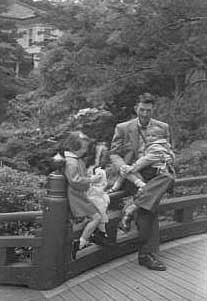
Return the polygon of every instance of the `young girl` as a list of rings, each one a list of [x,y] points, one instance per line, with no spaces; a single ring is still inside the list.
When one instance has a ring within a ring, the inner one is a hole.
[[[90,237],[99,224],[101,220],[101,213],[97,207],[89,200],[87,192],[91,184],[99,183],[100,179],[99,175],[88,176],[87,173],[86,166],[84,161],[88,155],[91,143],[90,139],[85,135],[81,132],[77,131],[78,132],[71,132],[68,137],[63,146],[65,150],[64,155],[66,161],[65,170],[65,175],[68,181],[67,194],[69,202],[70,208],[74,217],[81,218],[87,217],[89,221],[84,228],[81,236],[79,239],[75,239],[72,244],[72,259],[75,259],[77,251],[87,246],[89,242]]]

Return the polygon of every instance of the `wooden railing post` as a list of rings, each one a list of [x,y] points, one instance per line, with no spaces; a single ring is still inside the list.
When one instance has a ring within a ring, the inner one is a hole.
[[[187,207],[180,209],[176,209],[174,215],[174,219],[176,222],[183,223],[191,222],[193,218],[193,208],[191,207]]]
[[[67,263],[70,257],[68,245],[67,241],[68,231],[68,210],[66,194],[66,187],[65,178],[63,174],[53,172],[49,175],[48,180],[48,195],[44,198],[43,213],[43,245],[40,251],[40,257],[38,265],[39,266],[36,282],[32,285],[40,289],[50,289],[55,287],[59,285],[65,281],[66,271],[67,267]]]
[[[7,255],[6,252],[6,248],[0,248],[0,266],[4,266],[5,265],[7,256],[5,255]]]

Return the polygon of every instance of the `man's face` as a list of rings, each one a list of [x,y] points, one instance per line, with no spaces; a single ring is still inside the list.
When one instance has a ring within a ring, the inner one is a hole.
[[[138,117],[141,124],[141,125],[146,126],[149,122],[152,116],[153,112],[153,104],[151,103],[140,103],[135,107],[135,111]]]

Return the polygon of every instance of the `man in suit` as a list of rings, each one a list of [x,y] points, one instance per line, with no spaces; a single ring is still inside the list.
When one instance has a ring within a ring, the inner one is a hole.
[[[154,97],[149,93],[145,93],[139,97],[139,101],[135,106],[135,111],[137,115],[137,118],[123,123],[117,124],[112,141],[110,156],[113,164],[114,164],[121,176],[127,179],[132,169],[132,164],[142,157],[145,151],[145,144],[156,138],[159,139],[166,139],[170,142],[171,138],[168,124],[152,118],[154,106]],[[150,166],[146,166],[140,172],[146,184],[140,194],[133,199],[138,208],[135,217],[139,232],[139,237],[138,260],[139,264],[145,266],[150,269],[162,271],[167,269],[162,261],[158,258],[159,242],[159,234],[158,211],[159,204],[162,197],[174,183],[174,175],[171,167],[164,172]],[[130,154],[126,154],[126,150],[125,145],[131,145],[131,149],[128,147]]]

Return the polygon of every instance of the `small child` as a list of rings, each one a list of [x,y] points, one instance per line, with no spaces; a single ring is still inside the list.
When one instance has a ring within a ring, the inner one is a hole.
[[[145,186],[145,184],[141,175],[139,172],[130,172],[129,174],[128,172],[126,179],[130,181],[132,183],[140,190]],[[121,149],[122,154],[126,153],[124,157],[126,164],[131,164],[133,153],[131,149],[131,145],[130,143],[126,143]],[[122,186],[125,180],[121,175],[118,175],[118,176],[112,187],[110,188],[108,192],[111,193],[118,191]],[[122,171],[124,169],[123,165],[122,167]],[[128,168],[128,167],[129,166],[125,167]],[[125,172],[127,171],[126,169]]]
[[[98,235],[103,238],[103,241],[100,241],[100,244],[104,243],[104,240],[108,238],[107,234],[106,233],[106,223],[108,223],[108,220],[107,209],[110,202],[110,199],[108,195],[105,190],[107,183],[106,174],[105,170],[100,167],[96,167],[94,173],[95,171],[95,176],[99,176],[99,182],[93,183],[90,184],[90,187],[87,192],[88,199],[94,204],[101,214],[101,219],[98,225],[95,233],[99,232],[98,233]],[[91,175],[92,180],[93,179],[93,175]]]
[[[95,241],[96,243],[98,238],[98,244],[102,244],[107,243],[107,241],[108,237],[106,233],[106,223],[108,223],[108,217],[107,212],[108,206],[110,202],[110,198],[105,190],[107,186],[107,178],[105,169],[105,163],[103,159],[104,151],[105,151],[105,147],[103,144],[103,147],[98,146],[97,149],[96,163],[97,167],[92,166],[88,169],[88,173],[93,180],[93,177],[99,178],[99,181],[94,183],[92,182],[87,192],[88,199],[94,204],[101,214],[101,219],[99,224],[98,225],[94,235],[95,237]]]
[[[129,175],[133,175],[137,172],[141,172],[144,168],[150,166],[157,170],[160,173],[164,173],[169,172],[174,173],[174,168],[173,168],[175,157],[170,144],[166,139],[158,139],[147,143],[145,150],[145,154],[132,165],[130,170]],[[124,214],[120,223],[120,227],[124,232],[128,232],[130,229],[130,224],[133,217],[133,214],[138,207],[134,203],[130,203],[124,207]],[[140,188],[138,191],[138,196],[142,191],[145,185],[144,181]],[[120,184],[121,182],[120,177],[118,180]],[[130,180],[130,176],[126,178]],[[116,185],[118,186],[118,182]]]

